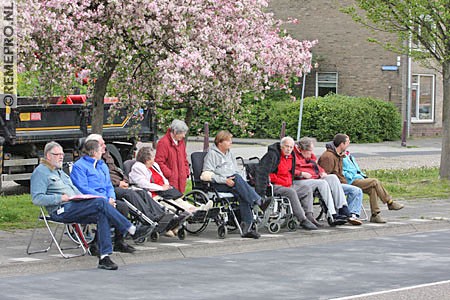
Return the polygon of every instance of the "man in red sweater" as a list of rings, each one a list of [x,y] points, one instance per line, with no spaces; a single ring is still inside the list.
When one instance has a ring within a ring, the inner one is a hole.
[[[312,223],[313,215],[313,193],[311,187],[306,186],[302,187],[297,187],[293,185],[294,174],[295,170],[294,140],[290,137],[284,137],[280,143],[276,143],[268,147],[268,152],[262,157],[255,174],[255,188],[257,193],[261,196],[265,196],[265,192],[267,187],[269,177],[272,184],[274,193],[289,198],[294,214],[300,223],[300,226],[308,230],[316,230],[317,226]]]

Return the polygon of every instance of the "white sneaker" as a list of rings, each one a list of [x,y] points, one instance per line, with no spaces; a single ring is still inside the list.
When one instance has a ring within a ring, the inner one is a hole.
[[[198,209],[198,210],[202,210],[207,211],[212,208],[214,203],[213,202],[212,200],[209,200],[206,204],[202,204]]]

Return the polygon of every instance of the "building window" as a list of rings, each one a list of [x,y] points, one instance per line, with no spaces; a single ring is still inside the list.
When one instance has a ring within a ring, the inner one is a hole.
[[[433,122],[434,120],[435,91],[435,76],[433,75],[413,74],[412,79],[411,106],[411,122]]]
[[[422,15],[417,18],[416,23],[412,27],[413,32],[411,35],[411,51],[420,51],[418,52],[429,51],[421,43],[419,40],[419,37],[423,37],[426,41],[428,40],[433,41],[433,33],[436,29],[436,25],[434,24],[433,19],[429,16]],[[431,49],[435,52],[435,43],[430,42]]]
[[[316,75],[316,91],[315,93],[316,97],[322,96],[326,96],[328,94],[332,93],[337,94],[338,92],[338,73],[336,72],[317,72]]]

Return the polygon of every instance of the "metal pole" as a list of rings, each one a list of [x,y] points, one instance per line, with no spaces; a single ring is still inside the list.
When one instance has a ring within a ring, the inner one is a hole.
[[[406,130],[406,137],[410,138],[411,117],[412,88],[412,69],[411,71],[412,65],[412,59],[410,53],[412,46],[412,39],[411,34],[408,42],[408,46],[407,67],[407,93],[406,114],[406,119],[407,123]]]
[[[306,73],[304,73],[303,76],[302,90],[300,103],[299,116],[298,125],[297,138],[297,142],[300,138],[301,129],[302,121],[302,115],[303,107],[304,95],[305,87]]]

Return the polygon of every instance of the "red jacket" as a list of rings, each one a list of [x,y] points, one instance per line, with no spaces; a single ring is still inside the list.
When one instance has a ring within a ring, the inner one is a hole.
[[[277,171],[276,173],[270,173],[270,179],[271,183],[282,186],[287,187],[291,187],[293,181],[292,174],[293,160],[292,162],[293,157],[294,156],[290,155],[286,157],[285,155],[281,154],[280,160]]]
[[[184,193],[186,185],[186,181],[189,175],[189,164],[187,160],[186,146],[184,140],[179,141],[177,146],[170,135],[170,129],[168,129],[165,135],[161,138],[157,144],[156,151],[155,162],[158,163],[163,174],[169,181],[170,185],[177,189],[181,192]]]
[[[297,178],[298,175],[299,177],[301,172],[306,172],[312,175],[311,179],[319,179],[321,173],[325,172],[325,170],[317,164],[317,157],[312,153],[310,159],[306,159],[295,146],[294,150],[296,158],[295,175],[296,179],[300,179],[302,178]]]

